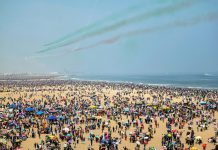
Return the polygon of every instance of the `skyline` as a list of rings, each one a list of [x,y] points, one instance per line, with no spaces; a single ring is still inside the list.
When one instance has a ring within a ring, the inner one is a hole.
[[[147,0],[133,1],[126,3],[123,1],[103,1],[95,0],[94,2],[84,1],[53,1],[49,0],[45,1],[29,1],[23,0],[19,1],[8,1],[1,2],[0,11],[0,73],[22,73],[26,72],[39,73],[51,72],[89,74],[176,74],[218,73],[218,59],[215,57],[218,56],[218,44],[216,40],[218,37],[217,31],[218,21],[218,2],[214,0],[177,0],[179,1],[168,0],[164,2],[159,0],[151,1]]]

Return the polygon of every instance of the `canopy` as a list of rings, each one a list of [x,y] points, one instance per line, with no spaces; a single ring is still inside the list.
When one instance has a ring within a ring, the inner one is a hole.
[[[14,108],[12,109],[16,108],[16,105],[15,104],[11,104],[10,106],[9,104],[9,108]]]
[[[35,114],[39,115],[43,115],[44,113],[44,111],[39,111]]]
[[[206,105],[208,103],[204,101],[201,101],[200,104],[202,105]]]
[[[26,108],[25,107],[25,111],[32,112],[30,111],[34,111],[34,108],[30,107]]]
[[[0,143],[5,144],[8,142],[4,139],[2,137],[0,140]]]
[[[129,112],[130,109],[128,108],[124,108],[125,113],[126,112]]]
[[[63,130],[66,132],[69,132],[69,128],[65,127]]]
[[[94,105],[92,105],[88,107],[91,109],[96,109],[98,107]]]
[[[52,109],[48,111],[50,112],[48,113],[54,113],[58,112],[54,109]]]
[[[58,140],[57,136],[49,135],[48,138],[54,140]]]
[[[57,120],[57,117],[55,116],[51,116],[47,117],[47,120]]]
[[[196,136],[195,139],[202,139],[202,137],[200,136]]]

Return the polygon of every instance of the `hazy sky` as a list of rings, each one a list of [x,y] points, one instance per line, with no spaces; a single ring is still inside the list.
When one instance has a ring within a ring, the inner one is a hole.
[[[51,72],[74,73],[99,74],[134,74],[179,73],[203,73],[218,72],[218,0],[120,0],[2,0],[0,3],[0,72],[18,73],[19,72],[33,72],[40,73]]]

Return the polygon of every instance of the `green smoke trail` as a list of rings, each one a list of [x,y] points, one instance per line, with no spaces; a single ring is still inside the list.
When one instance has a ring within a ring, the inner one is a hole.
[[[72,36],[77,36],[77,35],[86,33],[88,31],[95,29],[99,27],[103,24],[109,22],[107,21],[115,20],[121,17],[126,15],[127,14],[132,12],[133,11],[137,10],[144,5],[141,4],[139,5],[135,5],[137,6],[130,7],[122,11],[115,14],[113,14],[94,23],[85,27],[81,28],[76,31],[65,36],[57,40],[47,44],[44,45],[46,46],[50,46],[54,44],[62,42],[69,38],[74,37]]]
[[[105,23],[107,23],[109,21],[119,19],[121,17],[126,15],[127,14],[131,13],[136,10],[137,10],[143,6],[142,4],[138,4],[140,5],[133,6],[121,11],[122,12],[115,13],[107,17],[97,21],[97,22],[94,23],[85,27],[79,29],[74,32],[67,35],[57,40],[50,43],[43,45],[46,46],[51,46],[55,44],[57,44],[69,39],[70,38],[71,38],[80,34],[83,34],[99,27]],[[181,0],[165,0],[165,1],[159,0],[155,0],[159,3],[164,3],[162,2],[166,3],[166,1],[179,1]]]
[[[218,13],[210,13],[208,14],[199,16],[191,18],[187,20],[179,21],[175,21],[171,23],[169,23],[163,26],[153,27],[151,28],[141,29],[129,32],[121,34],[111,38],[104,40],[88,46],[82,47],[75,49],[71,50],[71,52],[79,51],[88,49],[97,47],[101,45],[111,44],[116,42],[122,39],[122,38],[126,38],[132,36],[138,35],[146,33],[151,33],[165,30],[173,28],[180,28],[194,25],[199,23],[212,21],[217,20],[218,20]]]
[[[140,15],[136,16],[126,19],[120,21],[111,25],[101,28],[99,30],[88,33],[75,39],[71,41],[60,44],[38,51],[38,53],[41,53],[53,50],[54,49],[72,44],[79,41],[99,35],[112,31],[113,31],[122,27],[128,25],[140,22],[151,18],[169,14],[174,13],[180,10],[182,10],[190,6],[191,6],[197,2],[201,1],[199,0],[187,0],[187,1],[173,5],[167,6],[151,12],[147,13],[147,12]]]

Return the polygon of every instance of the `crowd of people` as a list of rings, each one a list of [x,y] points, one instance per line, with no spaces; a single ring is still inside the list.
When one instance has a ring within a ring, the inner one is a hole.
[[[0,150],[6,150],[23,149],[48,150],[65,149],[63,150],[83,149],[116,150],[121,149],[128,150],[132,149],[139,150],[141,149],[146,150],[180,150],[189,149],[193,150],[202,149],[218,149],[217,143],[218,129],[217,119],[218,95],[218,91],[182,88],[148,86],[139,84],[125,83],[114,83],[87,81],[59,80],[36,80],[8,80],[0,81]],[[26,145],[31,144],[30,148]]]

